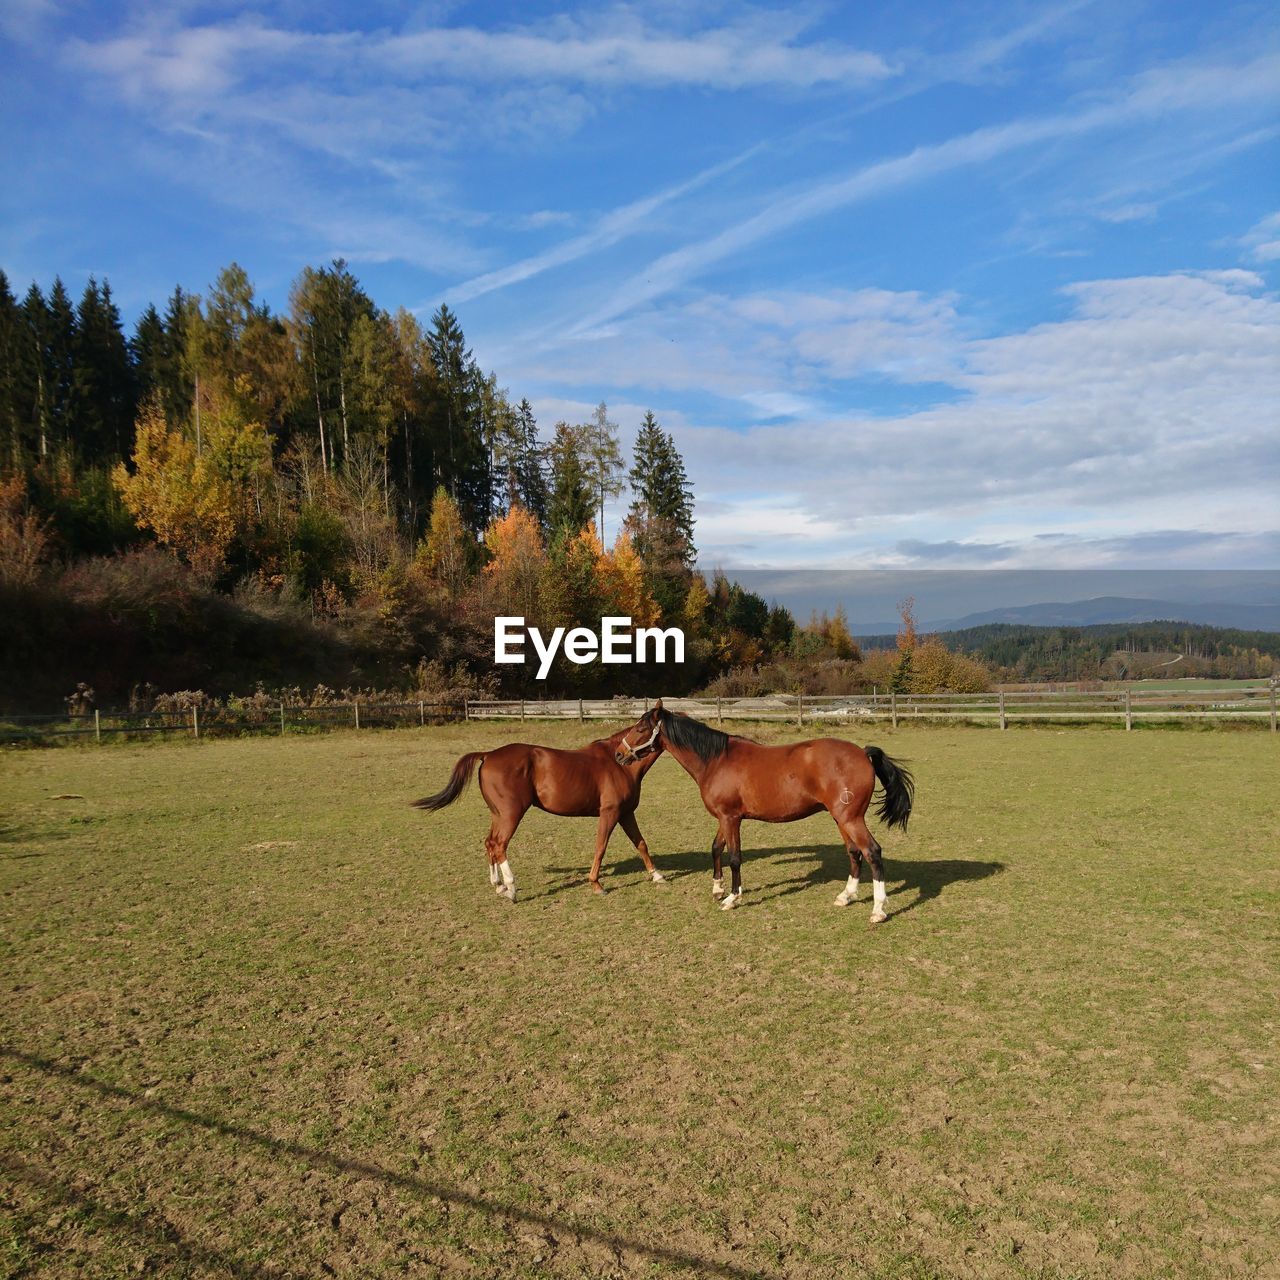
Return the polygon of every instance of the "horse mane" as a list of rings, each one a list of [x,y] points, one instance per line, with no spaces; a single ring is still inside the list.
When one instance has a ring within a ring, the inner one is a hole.
[[[730,742],[729,735],[682,713],[673,713],[664,709],[659,713],[666,738],[673,746],[691,750],[707,763],[724,753]]]

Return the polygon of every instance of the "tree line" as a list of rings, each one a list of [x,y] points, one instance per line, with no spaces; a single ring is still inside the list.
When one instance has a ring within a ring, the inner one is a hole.
[[[283,315],[263,303],[240,265],[227,266],[202,296],[177,287],[162,308],[147,305],[128,336],[109,284],[89,278],[77,304],[59,278],[45,294],[34,282],[20,299],[0,271],[0,588],[26,593],[26,663],[49,662],[78,635],[128,668],[127,646],[109,640],[110,626],[130,617],[135,648],[163,670],[200,679],[199,663],[164,657],[159,602],[238,632],[227,608],[256,613],[243,627],[261,649],[263,619],[292,628],[286,651],[323,650],[328,676],[348,662],[352,680],[420,681],[424,663],[456,680],[488,678],[531,693],[523,667],[492,674],[492,617],[518,613],[538,627],[592,625],[609,612],[686,630],[688,659],[682,672],[624,672],[632,684],[685,691],[723,671],[786,656],[856,662],[844,625],[816,618],[807,626],[720,573],[708,579],[696,571],[694,494],[674,438],[649,412],[638,427],[629,459],[604,402],[582,422],[559,422],[543,437],[528,399],[516,398],[474,359],[457,314],[442,304],[425,325],[412,312],[380,309],[343,260],[299,273]],[[560,663],[546,691],[601,691],[605,672]],[[204,679],[224,685],[263,678],[248,661],[238,673],[226,653]],[[203,644],[193,621],[174,632],[171,649]],[[306,663],[281,660],[262,669],[304,681]],[[606,540],[605,509],[626,493],[625,515]],[[325,632],[324,641],[297,638],[304,623]],[[35,634],[40,616],[58,636]],[[617,668],[606,673],[609,689],[620,687]]]

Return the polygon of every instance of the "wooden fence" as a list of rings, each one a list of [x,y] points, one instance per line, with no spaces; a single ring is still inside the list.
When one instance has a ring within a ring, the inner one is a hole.
[[[1277,682],[1228,688],[1189,688],[1178,690],[1115,687],[1094,691],[1029,690],[972,694],[828,696],[778,695],[750,698],[665,698],[664,705],[710,723],[776,722],[802,728],[840,730],[857,723],[911,724],[934,722],[985,724],[1005,729],[1016,723],[1109,724],[1131,730],[1137,725],[1169,723],[1234,723],[1264,726],[1277,733]],[[393,703],[356,701],[315,707],[258,704],[232,709],[221,707],[150,713],[89,712],[77,715],[0,717],[0,742],[12,744],[73,739],[95,742],[159,734],[178,735],[198,740],[213,736],[421,726],[462,721],[606,721],[621,723],[636,719],[653,704],[647,698],[541,700],[428,700]]]

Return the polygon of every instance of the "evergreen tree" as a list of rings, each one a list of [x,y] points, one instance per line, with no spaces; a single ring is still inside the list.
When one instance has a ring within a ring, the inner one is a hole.
[[[549,450],[551,470],[551,490],[548,511],[548,523],[553,539],[562,544],[577,535],[592,519],[593,501],[583,456],[584,450],[579,429],[560,421],[556,426],[554,438]]]
[[[27,450],[35,460],[43,462],[54,447],[50,361],[52,319],[48,306],[38,285],[33,281],[18,311],[17,358],[15,365],[16,405],[20,431],[27,441]]]
[[[133,372],[133,395],[136,403],[142,403],[158,394],[162,395],[166,346],[167,342],[164,323],[154,304],[148,304],[138,319],[133,336],[129,340],[129,354]]]
[[[165,335],[159,363],[159,388],[164,416],[169,423],[176,426],[189,422],[193,415],[195,400],[195,373],[189,354],[194,341],[193,329],[200,322],[199,299],[177,287],[169,299],[163,323]]]
[[[69,414],[79,456],[84,463],[112,465],[127,458],[131,449],[134,408],[130,362],[119,314],[106,281],[101,286],[90,276],[77,311],[72,350],[72,372]]]
[[[682,460],[670,436],[661,429],[651,411],[646,413],[636,439],[633,464],[628,477],[634,495],[627,521],[637,550],[645,564],[648,584],[668,620],[680,614],[696,554],[693,542],[693,502]]]
[[[618,441],[618,425],[608,419],[606,404],[602,401],[597,407],[588,423],[581,427],[585,468],[598,515],[598,534],[604,540],[604,508],[607,498],[617,496],[622,492],[624,465]]]
[[[61,278],[56,277],[48,299],[46,339],[44,354],[44,391],[48,430],[49,447],[65,451],[72,443],[72,409],[76,332],[75,311]]]
[[[427,340],[439,386],[439,444],[437,448],[441,481],[457,502],[469,527],[478,534],[486,527],[491,508],[491,478],[488,443],[484,437],[480,398],[483,382],[455,314],[443,303],[434,315]]]
[[[19,407],[19,346],[21,331],[21,314],[16,300],[11,292],[7,275],[0,269],[0,470],[20,471],[23,464],[23,437]]]
[[[638,549],[646,561],[666,561],[672,559],[689,568],[695,562],[693,499],[683,461],[671,436],[663,432],[651,411],[646,413],[635,442],[634,459],[628,478],[634,497],[630,511]]]
[[[529,402],[525,399],[516,407],[511,406],[503,395],[503,411],[499,417],[494,452],[495,476],[507,512],[519,506],[529,513],[541,528],[546,526],[549,499],[545,469],[544,452],[538,440],[536,422]]]

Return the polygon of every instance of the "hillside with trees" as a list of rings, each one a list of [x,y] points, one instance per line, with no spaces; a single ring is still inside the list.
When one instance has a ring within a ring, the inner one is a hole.
[[[1280,666],[1280,633],[1247,631],[1174,621],[1155,621],[1143,623],[1102,624],[1080,627],[1052,627],[1015,624],[990,624],[937,634],[934,641],[953,653],[971,656],[1005,681],[1083,681],[1170,677],[1269,679]],[[861,639],[866,650],[887,650],[895,645],[894,636],[872,636]]]
[[[786,651],[804,632],[788,614],[729,580],[695,573],[694,498],[676,442],[650,412],[640,425],[629,461],[604,402],[582,423],[556,422],[544,440],[531,408],[478,366],[456,314],[441,305],[425,326],[413,313],[380,309],[342,260],[300,272],[283,315],[261,302],[243,268],[229,265],[202,297],[177,288],[162,308],[146,306],[128,338],[109,285],[90,278],[76,304],[61,280],[17,298],[0,272],[0,697],[7,709],[51,709],[82,685],[105,706],[164,690],[199,689],[218,696],[264,686],[379,687],[423,694],[458,685],[523,693],[599,693],[628,688],[685,691],[723,671]],[[535,685],[529,667],[494,669],[492,619],[496,613],[523,615],[531,626],[597,626],[604,613],[684,628],[689,659],[680,670],[557,665],[548,681]],[[602,541],[606,505],[629,491],[626,519]]]

